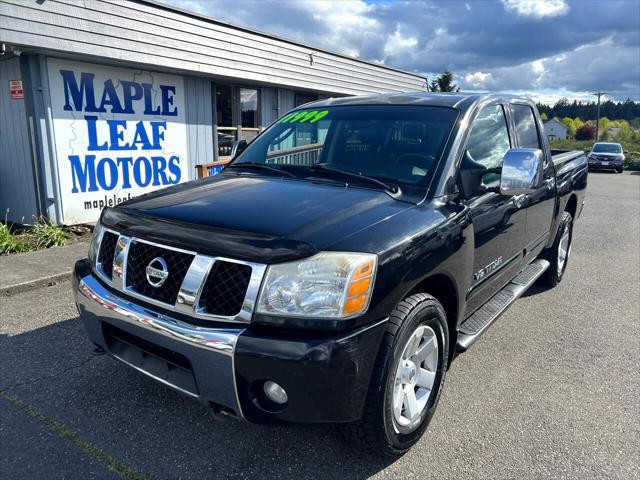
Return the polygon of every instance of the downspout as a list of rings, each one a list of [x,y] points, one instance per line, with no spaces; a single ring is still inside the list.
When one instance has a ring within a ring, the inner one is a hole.
[[[55,147],[55,138],[52,113],[50,101],[50,92],[46,59],[44,55],[39,55],[40,75],[41,84],[40,91],[42,95],[42,102],[44,117],[41,121],[45,125],[41,125],[42,131],[48,134],[42,136],[44,142],[47,137],[48,139],[46,147],[48,151],[50,170],[53,175],[51,184],[54,190],[54,198],[47,198],[54,203],[56,215],[56,222],[61,225],[64,220],[61,198],[60,179],[56,152]]]

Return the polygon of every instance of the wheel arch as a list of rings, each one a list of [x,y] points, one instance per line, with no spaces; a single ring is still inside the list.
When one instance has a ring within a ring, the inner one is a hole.
[[[405,298],[416,293],[425,293],[430,295],[437,299],[442,305],[446,315],[449,333],[449,355],[448,364],[452,360],[457,339],[457,326],[459,311],[459,296],[455,284],[450,277],[442,273],[438,273],[429,276],[422,280],[411,289],[407,294]]]
[[[572,193],[566,204],[564,210],[565,211],[571,214],[572,218],[576,219],[577,205],[577,195]]]

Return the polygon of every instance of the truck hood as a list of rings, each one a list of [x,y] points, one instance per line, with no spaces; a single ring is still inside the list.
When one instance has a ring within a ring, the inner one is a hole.
[[[161,243],[209,254],[267,263],[271,263],[307,256],[329,247],[341,239],[411,208],[411,204],[396,200],[383,192],[367,188],[349,187],[339,184],[247,174],[227,174],[179,185],[139,197],[114,208],[105,210],[102,219],[104,225],[126,233]]]

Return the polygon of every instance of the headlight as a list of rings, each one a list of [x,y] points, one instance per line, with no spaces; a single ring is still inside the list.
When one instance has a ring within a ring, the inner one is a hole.
[[[348,318],[364,313],[368,307],[373,286],[377,264],[377,256],[372,254],[354,253],[323,252],[307,259],[268,267],[264,282],[259,296],[257,312],[265,314],[302,317],[329,318]]]
[[[89,247],[88,257],[92,266],[95,266],[98,254],[98,251],[100,244],[103,232],[103,228],[99,221],[95,226]]]

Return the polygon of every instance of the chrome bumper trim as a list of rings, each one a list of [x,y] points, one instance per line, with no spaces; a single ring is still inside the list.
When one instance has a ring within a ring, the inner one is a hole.
[[[153,379],[176,390],[184,393],[205,403],[213,402],[233,410],[240,418],[244,418],[239,399],[235,374],[235,365],[234,352],[238,338],[246,329],[210,328],[195,326],[138,305],[116,295],[103,286],[97,278],[90,274],[78,279],[76,299],[82,320],[91,340],[107,350],[111,356]],[[102,321],[118,326],[125,324],[135,327],[132,332],[136,335],[185,355],[190,360],[198,391],[190,392],[138,366],[134,365],[110,351],[106,343],[101,325]]]
[[[79,291],[86,297],[93,300],[104,307],[122,315],[131,323],[139,323],[164,335],[171,336],[199,347],[203,347],[229,356],[233,355],[237,338],[245,329],[229,329],[207,328],[189,325],[164,315],[157,313],[118,297],[107,290],[94,278],[89,275],[79,280]]]

